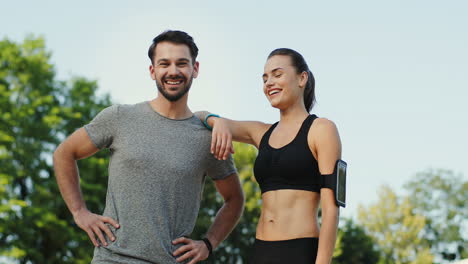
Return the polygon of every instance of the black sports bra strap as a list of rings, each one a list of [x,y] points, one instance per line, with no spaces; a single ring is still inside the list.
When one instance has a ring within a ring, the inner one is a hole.
[[[313,115],[309,115],[304,122],[300,129],[300,134],[304,134],[307,136],[311,126],[314,121],[317,117],[315,114]]]
[[[270,126],[270,127],[264,134],[262,137],[259,147],[259,148],[264,146],[264,144],[267,144],[269,140],[271,134],[275,127],[277,126],[278,122],[277,122]]]

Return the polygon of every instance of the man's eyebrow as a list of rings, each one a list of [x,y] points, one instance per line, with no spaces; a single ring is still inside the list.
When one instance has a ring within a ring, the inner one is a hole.
[[[157,60],[157,63],[164,62],[168,61],[168,59],[164,58]]]
[[[283,68],[279,67],[274,69],[270,72],[273,73],[274,73],[279,70],[283,70]],[[262,78],[265,78],[267,74],[265,72],[262,76]]]
[[[181,58],[176,60],[178,61],[176,62],[190,62],[190,60],[186,58]],[[170,60],[166,58],[162,58],[156,61],[158,62],[156,63],[167,62]]]

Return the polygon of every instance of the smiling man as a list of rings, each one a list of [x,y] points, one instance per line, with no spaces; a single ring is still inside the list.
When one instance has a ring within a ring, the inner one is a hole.
[[[179,31],[166,31],[154,38],[148,52],[151,63],[149,67],[151,78],[156,81],[159,95],[155,99],[133,105],[115,105],[105,109],[88,124],[76,131],[60,144],[54,154],[54,166],[60,191],[78,226],[86,232],[95,247],[93,264],[116,263],[144,264],[151,263],[196,263],[207,258],[212,250],[218,246],[232,230],[242,213],[244,197],[232,159],[221,161],[214,158],[210,152],[211,134],[187,106],[188,94],[192,81],[198,74],[199,64],[196,60],[198,49],[193,40],[187,33]],[[79,187],[79,176],[76,160],[90,156],[104,148],[110,148],[109,178],[105,209],[102,215],[94,214],[87,209]],[[190,239],[198,214],[205,176],[211,177],[224,201],[205,237],[201,240]]]

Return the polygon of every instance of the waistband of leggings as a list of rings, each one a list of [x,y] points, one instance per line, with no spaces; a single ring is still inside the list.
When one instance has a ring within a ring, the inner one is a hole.
[[[298,238],[283,240],[275,240],[271,241],[267,240],[255,239],[255,243],[264,244],[280,244],[285,243],[304,242],[314,242],[319,240],[319,238],[317,237],[306,237],[302,238]]]

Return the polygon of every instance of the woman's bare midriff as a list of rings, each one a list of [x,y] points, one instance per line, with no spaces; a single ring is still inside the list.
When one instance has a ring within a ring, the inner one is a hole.
[[[278,190],[265,192],[262,196],[263,203],[261,215],[257,227],[256,234],[256,238],[261,240],[272,241],[309,237],[319,237],[319,230],[317,217],[317,213],[320,197],[319,193],[309,191],[285,189],[283,190]]]

